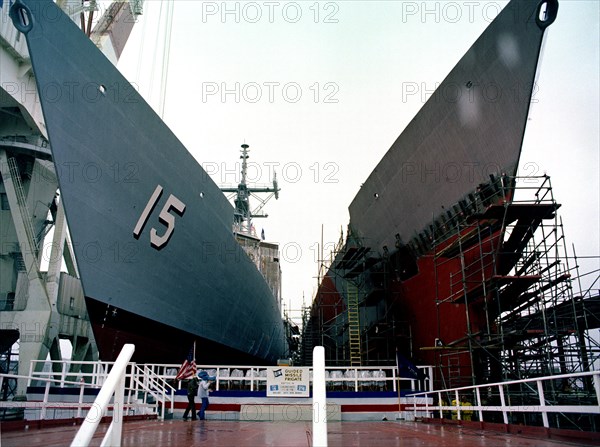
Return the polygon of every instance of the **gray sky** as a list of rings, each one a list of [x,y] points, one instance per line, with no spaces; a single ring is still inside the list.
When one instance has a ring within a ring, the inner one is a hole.
[[[268,241],[280,242],[284,300],[294,311],[311,302],[317,283],[317,257],[322,225],[326,248],[331,249],[349,222],[348,206],[364,180],[431,93],[507,2],[452,1],[210,2],[175,0],[163,119],[219,185],[239,183],[239,147],[244,141],[250,145],[250,180],[266,185],[274,168],[282,190],[279,201],[270,201],[266,209],[269,219],[254,221],[259,233],[263,227]],[[574,243],[579,256],[598,256],[600,251],[599,144],[599,27],[600,5],[599,1],[560,0],[558,17],[547,33],[521,158],[521,174],[550,174],[569,246]],[[145,13],[136,26],[118,66],[158,111],[162,60],[151,48],[162,48],[169,34],[159,29],[160,1],[146,0]],[[597,260],[583,264],[588,269],[599,268]]]

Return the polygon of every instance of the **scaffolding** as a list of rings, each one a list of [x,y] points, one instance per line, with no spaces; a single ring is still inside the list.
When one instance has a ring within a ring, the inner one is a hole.
[[[449,386],[463,386],[589,371],[600,356],[597,331],[600,327],[600,294],[592,288],[577,294],[573,292],[573,282],[581,278],[577,257],[568,255],[562,222],[557,213],[560,205],[555,201],[549,176],[531,178],[499,178],[488,186],[494,193],[487,194],[480,191],[479,197],[487,197],[487,203],[477,203],[477,211],[469,217],[441,227],[450,231],[438,233],[434,240],[436,276],[439,284],[448,286],[438,297],[439,317],[443,319],[445,305],[461,305],[464,309],[464,337],[446,342],[436,357],[442,384]],[[594,392],[590,382],[563,379],[558,383],[552,383],[547,398],[556,400],[576,396],[583,400]],[[515,403],[526,404],[525,398],[532,390],[519,389],[510,394]]]
[[[400,319],[394,311],[394,292],[385,287],[390,278],[389,259],[371,251],[362,240],[356,238],[350,233],[345,242],[342,234],[334,249],[325,260],[323,253],[319,262],[318,283],[318,290],[312,305],[303,310],[301,357],[303,364],[310,365],[312,360],[312,347],[318,344],[325,347],[328,365],[337,366],[385,366],[394,365],[396,361],[395,353],[399,344],[410,346],[410,324]]]
[[[359,304],[359,289],[357,284],[348,282],[344,273],[330,268],[337,260],[339,256],[346,259],[343,232],[341,232],[339,240],[326,258],[321,248],[317,278],[318,284],[318,291],[311,306],[303,309],[301,352],[302,365],[312,365],[312,348],[318,345],[324,347],[329,364],[342,365],[348,365],[352,356],[354,365],[360,366],[360,341]],[[349,289],[353,290],[351,303],[348,302]],[[351,257],[357,253],[353,248]],[[350,340],[352,337],[352,350]]]
[[[312,345],[325,345],[328,365],[346,366],[359,359],[363,366],[394,365],[396,351],[418,363],[435,366],[434,387],[441,389],[588,371],[599,361],[600,296],[598,292],[598,271],[590,273],[592,287],[582,287],[578,258],[569,254],[549,176],[521,178],[497,175],[433,218],[432,223],[405,243],[397,238],[395,250],[384,250],[379,254],[351,234],[332,253],[330,262],[321,264],[318,291],[313,305],[304,312],[302,340],[303,364],[309,364]],[[591,392],[593,384],[562,380],[553,392],[549,389],[546,395],[558,399],[558,391],[572,389],[585,395]],[[516,390],[509,398],[518,400],[532,390]],[[583,291],[575,294],[574,286]]]

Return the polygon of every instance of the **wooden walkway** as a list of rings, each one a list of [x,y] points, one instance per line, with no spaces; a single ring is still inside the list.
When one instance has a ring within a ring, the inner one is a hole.
[[[126,422],[123,427],[123,447],[194,446],[278,446],[312,446],[312,424],[308,422],[245,422],[212,420],[187,422],[176,419],[165,421],[153,420]],[[553,447],[577,444],[503,433],[485,431],[453,425],[426,424],[417,422],[384,421],[380,422],[333,422],[328,424],[328,446],[394,446],[411,447],[415,446],[468,447]],[[10,431],[3,431],[0,423],[0,447],[62,447],[70,445],[79,426],[70,426]],[[98,446],[108,425],[101,423],[91,445]]]

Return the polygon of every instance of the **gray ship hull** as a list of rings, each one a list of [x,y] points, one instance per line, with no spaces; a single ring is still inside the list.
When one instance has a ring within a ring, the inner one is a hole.
[[[518,165],[528,113],[534,92],[536,71],[545,29],[555,20],[558,7],[557,1],[518,0],[507,5],[450,72],[400,135],[364,183],[349,207],[351,229],[356,237],[363,240],[364,245],[381,254],[385,245],[392,252],[399,242],[405,244],[480,185],[490,182],[490,176],[514,176]]]
[[[214,350],[214,358],[236,363],[240,357],[270,364],[285,354],[287,345],[278,304],[263,277],[236,241],[232,233],[233,209],[220,190],[183,145],[128,82],[64,13],[51,1],[22,0],[14,4],[10,12],[15,26],[26,35],[60,186],[60,192],[74,245],[78,267],[102,359],[109,360],[117,355],[123,343],[138,337],[135,361],[155,360],[158,341],[173,355],[161,361],[181,361],[180,350],[187,351],[193,339],[199,339],[198,352],[203,350],[202,340]]]

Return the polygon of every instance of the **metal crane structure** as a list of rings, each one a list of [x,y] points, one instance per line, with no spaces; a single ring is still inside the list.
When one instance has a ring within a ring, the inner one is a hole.
[[[61,340],[69,340],[72,346],[71,361],[97,360],[98,354],[87,312],[72,245],[81,241],[71,241],[60,195],[56,172],[48,139],[26,42],[9,19],[10,2],[0,2],[0,56],[3,80],[0,92],[0,371],[28,375],[31,360],[62,360]],[[135,17],[142,13],[142,0],[128,2],[115,1],[103,12],[96,1],[86,2],[66,0],[56,2],[115,65],[135,24]],[[26,380],[5,380],[0,391],[0,399],[5,400],[26,393]],[[83,175],[98,175],[88,166],[62,166],[58,169],[79,169]],[[77,365],[73,363],[71,373],[77,373]],[[0,419],[11,415],[0,414]]]

